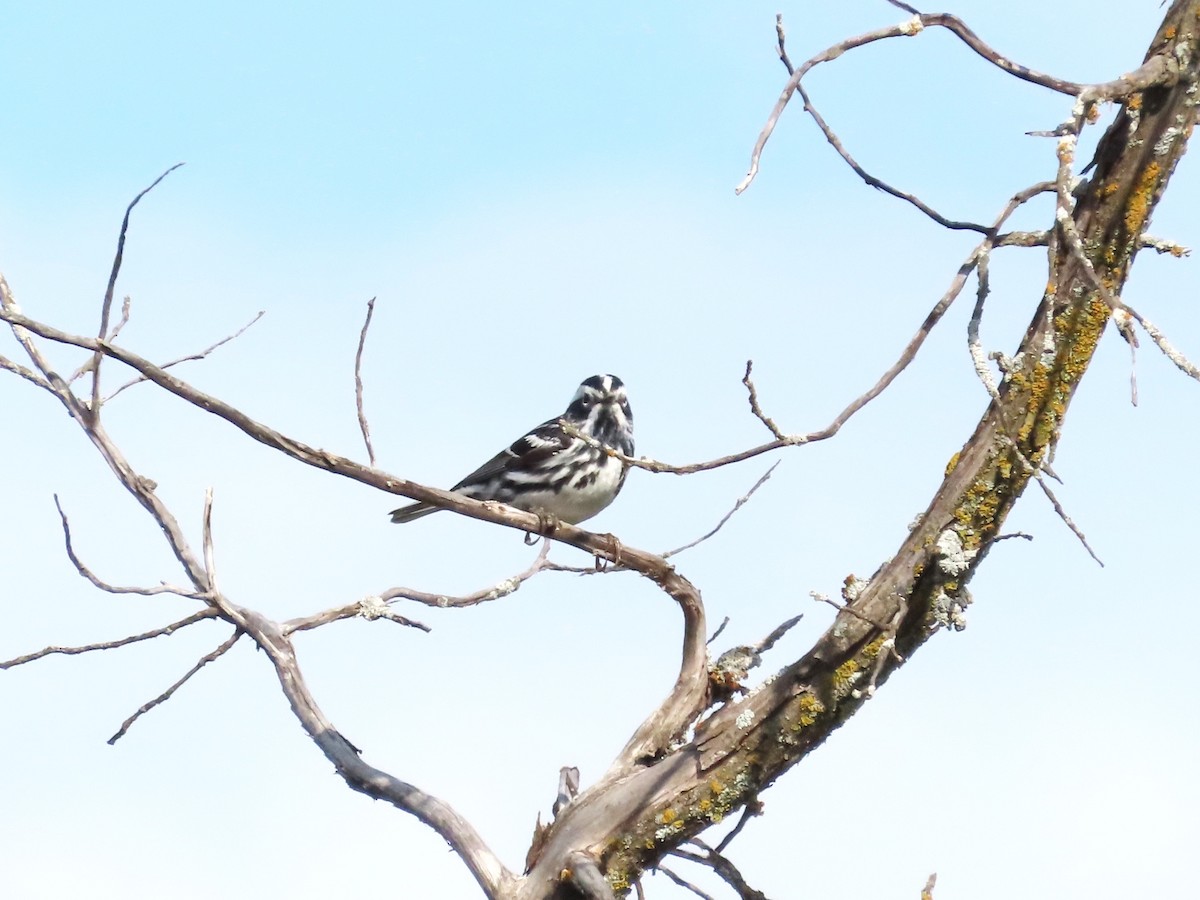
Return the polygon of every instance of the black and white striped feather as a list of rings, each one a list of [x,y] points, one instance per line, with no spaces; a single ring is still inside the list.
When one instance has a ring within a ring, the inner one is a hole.
[[[582,433],[630,457],[633,453],[632,414],[622,381],[614,375],[595,375],[583,381],[564,414],[539,425],[455,485],[453,491],[478,500],[495,500],[524,510],[544,514],[574,525],[592,517],[608,506],[622,489],[628,468],[623,463],[565,431],[559,421],[564,420]],[[437,511],[437,507],[424,503],[416,503],[391,511],[392,523],[405,523]]]

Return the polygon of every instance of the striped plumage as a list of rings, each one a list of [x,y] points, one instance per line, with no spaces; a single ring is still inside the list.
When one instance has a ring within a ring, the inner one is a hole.
[[[580,523],[605,509],[622,489],[627,470],[626,465],[584,441],[568,434],[559,423],[563,420],[590,437],[626,455],[633,455],[632,414],[622,381],[614,375],[596,375],[584,380],[564,413],[539,425],[450,489],[477,500],[496,500],[523,510],[544,514],[570,524]],[[406,523],[438,509],[426,503],[416,503],[391,511],[392,523]]]

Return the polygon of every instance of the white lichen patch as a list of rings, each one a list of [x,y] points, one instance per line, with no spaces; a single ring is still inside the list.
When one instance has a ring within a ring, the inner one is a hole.
[[[940,625],[950,628],[956,631],[962,631],[966,628],[965,604],[947,594],[943,589],[934,599],[932,610],[933,620]]]
[[[359,610],[358,615],[367,620],[375,620],[386,614],[388,608],[386,603],[377,595],[372,595],[359,600]]]
[[[962,540],[954,529],[947,529],[939,535],[936,544],[936,548],[940,557],[938,564],[941,571],[953,577],[959,576],[969,568],[971,562],[977,554],[976,550],[966,550]]]
[[[852,574],[846,578],[842,591],[842,595],[847,603],[855,601],[870,584],[869,579],[862,579]]]
[[[1154,152],[1156,156],[1163,156],[1169,153],[1174,144],[1179,138],[1183,132],[1182,128],[1173,126],[1166,129],[1154,146]]]
[[[755,713],[753,709],[746,709],[737,716],[735,723],[738,729],[743,730],[749,728],[753,722],[755,717]]]

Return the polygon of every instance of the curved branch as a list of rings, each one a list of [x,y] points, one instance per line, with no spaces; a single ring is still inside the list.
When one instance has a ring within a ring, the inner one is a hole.
[[[748,173],[734,190],[739,195],[748,188],[758,173],[762,152],[784,110],[807,73],[817,65],[836,59],[848,51],[880,40],[917,35],[927,28],[938,27],[948,30],[986,61],[1017,78],[1074,97],[1084,95],[1088,101],[1120,99],[1155,85],[1170,86],[1179,78],[1178,62],[1168,54],[1156,54],[1137,70],[1112,81],[1091,85],[1077,83],[1039,72],[1007,58],[985,42],[959,18],[948,13],[916,14],[904,23],[874,30],[842,41],[805,61],[791,75],[756,141]],[[948,227],[971,227],[971,223],[942,223]],[[913,201],[907,195],[888,190],[902,199]],[[927,215],[940,219],[931,209],[923,208]],[[827,138],[832,133],[822,125]]]

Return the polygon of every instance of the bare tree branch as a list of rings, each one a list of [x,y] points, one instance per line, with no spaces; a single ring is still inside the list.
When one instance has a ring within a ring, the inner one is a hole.
[[[106,741],[110,745],[114,745],[142,715],[165,702],[184,684],[202,668],[209,663],[215,660],[232,648],[241,636],[241,631],[235,630],[231,636],[214,650],[204,656],[184,675],[163,692],[156,697],[144,704],[128,718],[124,721],[116,733]]]
[[[490,587],[465,595],[455,597],[442,594],[434,594],[401,587],[390,588],[379,595],[384,602],[402,598],[439,608],[462,608],[496,600],[509,595],[516,591],[522,584],[544,569],[548,567],[547,559],[551,544],[549,540],[544,538],[542,547],[534,561],[527,569]]]
[[[212,608],[206,608],[166,626],[143,633],[111,641],[79,646],[64,647],[60,646],[51,646],[36,652],[0,662],[0,670],[12,668],[55,654],[76,655],[101,650],[113,649],[162,636],[168,636],[181,629],[198,622],[217,617],[219,612]]]
[[[107,336],[108,340],[115,340],[130,320],[131,310],[131,298],[127,295],[123,298],[120,319]],[[84,375],[94,370],[95,362],[95,356],[91,356],[87,361],[77,368],[67,380],[72,384]]]
[[[764,413],[759,404],[756,387],[751,379],[753,360],[748,360],[742,381],[748,392],[748,399],[752,414],[763,423],[777,440],[785,440],[786,438],[774,421]]]
[[[701,853],[695,853],[682,848],[676,848],[671,855],[708,867],[723,880],[736,894],[740,900],[768,900],[765,894],[749,886],[744,877],[734,864],[718,851],[699,839],[693,839],[689,843],[700,849]]]
[[[45,390],[53,390],[47,380],[37,373],[18,363],[0,355],[0,368],[7,370]]]
[[[211,487],[206,489],[202,523],[202,548],[206,580],[209,596],[218,596],[220,592],[216,575],[215,554],[212,532],[212,519],[213,491]]]
[[[372,297],[368,302],[366,316],[360,334],[355,357],[354,372],[356,407],[358,421],[368,455],[370,466],[375,467],[376,459],[370,435],[369,425],[364,411],[363,392],[363,384],[361,376],[361,368],[365,342],[372,319],[376,298]]]
[[[109,322],[115,286],[122,263],[125,243],[132,211],[142,198],[152,190],[172,172],[182,166],[182,162],[172,166],[165,171],[148,186],[135,196],[126,209],[119,234],[118,242],[102,305],[100,325],[97,334],[97,339],[104,340],[109,338]],[[92,370],[92,387],[90,408],[92,415],[97,415],[101,404],[99,379],[100,375],[100,364],[103,354],[98,351],[93,355]]]
[[[188,589],[164,583],[153,587],[129,587],[115,586],[101,580],[84,564],[74,551],[71,533],[68,519],[61,505],[57,493],[53,498],[59,514],[64,535],[66,553],[79,574],[99,589],[112,594],[135,594],[148,596],[166,593],[194,599],[203,599],[202,595]]]
[[[911,204],[940,225],[951,230],[971,230],[986,234],[990,232],[987,227],[976,223],[950,220],[930,207],[914,195],[897,189],[866,171],[845,148],[840,139],[816,109],[803,85],[798,83],[797,88],[803,102],[804,109],[812,118],[834,149],[866,184]],[[775,17],[779,56],[789,75],[794,75],[795,71],[785,48],[785,33],[781,12]]]
[[[350,618],[363,618],[367,620],[384,619],[395,623],[427,632],[431,631],[430,627],[421,622],[404,617],[392,610],[379,595],[371,595],[351,604],[308,616],[291,619],[281,623],[282,631],[286,637],[296,632],[314,629],[323,625]]]
[[[749,820],[762,814],[764,808],[762,803],[756,799],[752,799],[747,802],[737,823],[731,831],[717,844],[716,852],[722,853],[742,831]]]
[[[655,870],[666,876],[677,885],[689,891],[703,900],[716,900],[711,895],[705,892],[695,885],[665,866],[659,865]]]
[[[915,14],[913,18],[901,24],[878,29],[841,41],[809,59],[793,71],[756,142],[748,174],[734,190],[738,194],[744,192],[757,175],[762,152],[785,108],[806,74],[817,65],[836,59],[848,51],[879,40],[916,35],[929,27],[940,27],[949,30],[986,61],[1015,77],[1074,97],[1086,93],[1089,102],[1119,99],[1154,85],[1171,85],[1178,77],[1179,67],[1177,62],[1164,54],[1154,56],[1135,72],[1102,84],[1084,85],[1041,73],[1012,61],[989,46],[961,20],[951,14]],[[938,215],[926,207],[920,207],[926,214],[938,220]],[[913,202],[911,197],[889,190],[895,196]],[[823,126],[827,139],[833,133]],[[865,173],[855,166],[860,175],[865,177]],[[958,223],[969,228],[971,223]],[[786,54],[781,55],[787,65]]]
[[[222,618],[253,639],[272,664],[284,694],[305,731],[352,789],[394,805],[434,829],[458,853],[489,899],[498,897],[502,887],[514,878],[473,827],[443,801],[362,761],[356,748],[332,726],[307,688],[292,646],[278,624],[232,602],[219,592],[213,592],[204,567],[190,546],[174,516],[155,493],[153,483],[139,475],[108,436],[101,423],[50,366],[22,322],[27,320],[21,313],[6,283],[0,274],[0,319],[10,324],[17,339],[58,398],[103,457],[121,483],[157,522],[171,549],[200,594],[205,596]],[[209,402],[227,419],[251,426],[258,424],[221,402],[195,391],[152,364],[138,357],[143,366],[134,368],[156,383],[182,385],[202,409]],[[313,465],[335,471],[340,458],[316,451],[268,430],[266,444],[276,441],[297,453],[308,452]],[[476,504],[478,516],[503,521],[517,519],[522,530],[529,530],[531,515],[486,504]],[[695,589],[671,570],[658,572],[666,590],[695,595]],[[110,356],[120,352],[102,340],[76,337],[64,342]],[[372,474],[368,482],[389,491],[395,489],[395,481],[345,460],[350,469]],[[595,539],[590,533],[576,530],[581,541]],[[45,325],[41,330],[67,335]],[[690,679],[699,682],[703,676],[702,671]],[[703,628],[703,611],[699,610],[699,625]],[[457,502],[457,495],[450,495],[450,502]],[[702,696],[703,685],[694,692]]]
[[[764,473],[746,493],[737,500],[733,506],[710,531],[685,545],[661,554],[662,558],[666,559],[692,548],[714,536],[732,517],[736,512],[742,508],[757,491],[761,487],[768,481],[779,464],[778,460]]]
[[[186,362],[203,360],[209,356],[212,352],[239,337],[260,320],[265,314],[266,310],[260,310],[252,319],[236,331],[219,340],[203,350],[177,358],[161,365],[161,368],[165,370]],[[138,384],[146,382],[148,379],[143,376],[139,376],[124,383],[104,399],[101,403],[107,403],[126,389]]]

